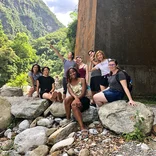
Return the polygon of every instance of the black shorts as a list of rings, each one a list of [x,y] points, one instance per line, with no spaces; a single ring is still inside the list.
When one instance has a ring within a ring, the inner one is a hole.
[[[109,83],[108,84],[108,80],[107,76],[109,75],[104,75],[106,76],[101,76],[100,85],[107,87],[108,87]]]
[[[94,76],[96,77],[91,77],[90,84],[91,91],[98,92],[100,91],[100,88],[101,76]]]
[[[43,94],[45,93],[49,93],[51,91],[45,91],[47,90],[43,91],[40,91],[40,98],[44,99],[43,98]]]
[[[88,109],[89,109],[90,103],[90,99],[86,97],[82,97],[80,100],[82,105],[81,110],[81,112],[83,112]]]

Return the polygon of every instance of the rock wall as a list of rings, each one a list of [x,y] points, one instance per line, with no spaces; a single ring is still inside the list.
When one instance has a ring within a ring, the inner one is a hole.
[[[122,67],[128,71],[132,77],[134,86],[134,91],[133,91],[135,95],[156,95],[156,87],[153,86],[156,82],[156,18],[156,0],[145,1],[147,0],[130,0],[132,1],[126,0],[115,1],[113,0],[98,0],[94,1],[95,4],[90,9],[89,7],[93,2],[91,1],[79,0],[79,7],[78,26],[76,43],[76,53],[83,56],[85,61],[87,56],[86,51],[93,49],[98,50],[100,49],[105,51],[107,57],[117,59],[119,63]],[[85,24],[90,22],[95,27],[90,27]],[[94,12],[94,19],[92,14],[86,14],[86,12]],[[91,39],[88,37],[91,31],[92,32]],[[93,44],[85,44],[89,42]],[[81,38],[81,42],[77,42],[80,40]],[[80,18],[83,17],[83,20]]]

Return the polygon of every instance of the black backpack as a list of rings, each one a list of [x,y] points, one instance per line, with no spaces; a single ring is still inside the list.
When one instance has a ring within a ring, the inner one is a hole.
[[[127,86],[131,94],[133,88],[132,81],[132,80],[128,73],[124,70],[119,70],[119,72],[123,72],[125,74],[126,78]],[[118,77],[118,72],[116,75],[116,79],[120,85],[121,85],[121,84]]]

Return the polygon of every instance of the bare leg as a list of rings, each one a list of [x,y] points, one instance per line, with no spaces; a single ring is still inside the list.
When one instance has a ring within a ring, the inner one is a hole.
[[[81,131],[82,130],[85,129],[82,119],[82,115],[79,108],[75,105],[77,104],[73,104],[72,107],[73,112],[74,116],[78,122],[80,126]]]
[[[44,93],[42,96],[43,99],[47,99],[51,101],[55,101],[57,96],[57,92],[53,92],[51,93]]]
[[[70,119],[71,111],[71,104],[74,99],[72,96],[68,96],[70,97],[65,98],[64,103],[66,114],[66,118],[69,119]]]
[[[28,97],[32,97],[32,95],[36,90],[33,88],[35,87],[31,87],[28,94]]]
[[[108,102],[106,98],[102,92],[98,93],[93,96],[93,98],[95,102],[99,107]]]
[[[101,91],[106,90],[104,89],[108,88],[102,85],[100,85],[100,87]]]

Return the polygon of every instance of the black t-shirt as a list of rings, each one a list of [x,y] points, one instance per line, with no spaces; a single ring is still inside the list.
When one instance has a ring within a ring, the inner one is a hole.
[[[39,84],[39,88],[41,88],[41,92],[44,91],[50,92],[52,88],[52,84],[55,82],[53,78],[50,76],[47,77],[41,76],[38,78]]]

